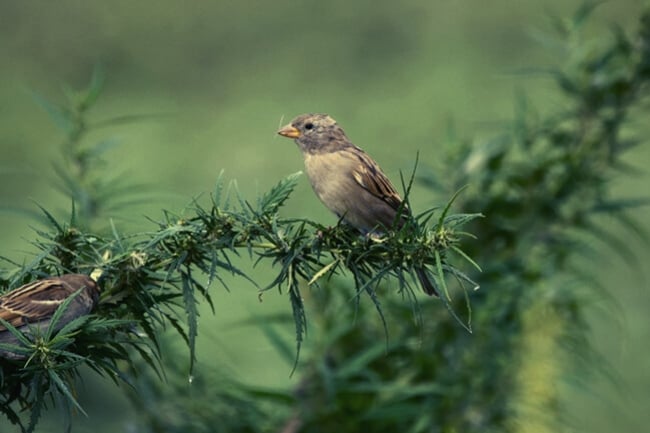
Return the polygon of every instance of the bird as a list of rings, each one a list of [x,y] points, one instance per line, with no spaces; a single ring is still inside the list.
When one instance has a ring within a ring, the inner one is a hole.
[[[0,296],[0,318],[25,334],[29,337],[34,333],[44,332],[50,325],[52,317],[59,306],[67,299],[78,291],[80,291],[69,304],[55,325],[54,331],[58,331],[74,319],[90,313],[98,301],[100,289],[97,283],[88,276],[81,274],[66,274],[42,279],[26,284]],[[19,339],[0,322],[0,343],[19,345]],[[26,357],[21,354],[2,349],[0,355],[12,359],[22,359]]]
[[[309,113],[297,116],[288,124],[277,131],[279,135],[294,139],[302,153],[306,172],[314,191],[323,204],[342,220],[364,234],[379,234],[384,229],[403,226],[411,214],[396,189],[374,160],[364,151],[352,143],[343,130],[331,116],[320,113]],[[423,268],[417,268],[415,272],[425,293],[431,296],[439,296],[437,290]],[[400,220],[395,221],[399,212]]]

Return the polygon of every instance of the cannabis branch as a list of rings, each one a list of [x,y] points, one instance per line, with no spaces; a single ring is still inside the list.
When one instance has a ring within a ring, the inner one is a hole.
[[[125,377],[118,361],[133,364],[136,353],[153,369],[159,370],[158,334],[168,325],[182,335],[190,350],[190,374],[194,359],[198,322],[197,303],[203,301],[213,306],[212,282],[225,286],[224,273],[232,274],[258,287],[260,294],[275,287],[288,293],[296,330],[297,358],[306,329],[307,319],[301,291],[308,285],[315,286],[341,272],[351,273],[356,284],[357,302],[362,294],[368,294],[382,315],[378,292],[380,281],[415,300],[412,288],[415,267],[428,267],[445,294],[444,302],[449,304],[451,296],[445,277],[451,275],[465,287],[475,287],[475,283],[448,260],[450,253],[475,265],[459,248],[458,241],[464,234],[458,227],[478,215],[448,215],[449,206],[441,211],[432,230],[426,227],[435,212],[430,211],[420,215],[415,229],[399,231],[380,239],[360,236],[347,226],[325,227],[308,220],[280,218],[278,211],[289,197],[299,178],[299,173],[284,179],[252,204],[225,186],[220,178],[208,208],[194,204],[194,217],[180,217],[166,211],[155,232],[124,236],[113,229],[111,237],[104,237],[78,229],[75,212],[68,224],[62,224],[43,209],[53,231],[41,231],[35,244],[41,252],[30,264],[19,267],[3,280],[3,287],[10,288],[43,276],[72,272],[97,273],[101,292],[100,302],[93,315],[47,340],[34,341],[28,364],[3,359],[3,412],[16,423],[20,420],[10,405],[15,399],[32,413],[29,429],[34,427],[46,398],[50,398],[67,407],[83,408],[74,398],[73,381],[82,365],[87,365],[99,373],[115,380]],[[266,285],[260,286],[232,263],[231,257],[243,252],[256,262],[270,260],[278,270],[277,277]]]

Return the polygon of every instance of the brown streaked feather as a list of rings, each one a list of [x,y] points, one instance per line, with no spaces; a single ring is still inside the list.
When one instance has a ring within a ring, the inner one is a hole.
[[[351,154],[351,157],[356,158],[359,162],[353,170],[352,174],[356,182],[363,188],[374,196],[380,199],[397,211],[402,203],[402,200],[395,188],[374,161],[362,150],[355,146],[353,147],[344,149],[343,152]]]
[[[79,289],[86,288],[95,292],[96,286],[86,277],[71,274],[60,277],[55,277],[41,280],[26,284],[0,297],[0,317],[12,325],[18,327],[28,323],[34,323],[51,317],[62,302]],[[5,326],[0,325],[0,331],[6,330]],[[92,292],[91,297],[95,298],[97,294]]]

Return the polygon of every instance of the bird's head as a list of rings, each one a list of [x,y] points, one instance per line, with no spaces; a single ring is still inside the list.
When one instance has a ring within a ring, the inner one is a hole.
[[[350,143],[344,132],[333,118],[326,114],[303,114],[295,118],[288,124],[281,128],[278,132],[282,136],[295,139],[301,150],[309,153],[333,151]]]

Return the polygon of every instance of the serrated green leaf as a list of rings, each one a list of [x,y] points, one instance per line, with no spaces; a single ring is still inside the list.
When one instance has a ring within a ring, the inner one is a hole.
[[[258,209],[260,213],[268,215],[276,213],[278,209],[282,206],[294,189],[302,172],[297,172],[286,177],[279,182],[266,193],[258,200]]]

